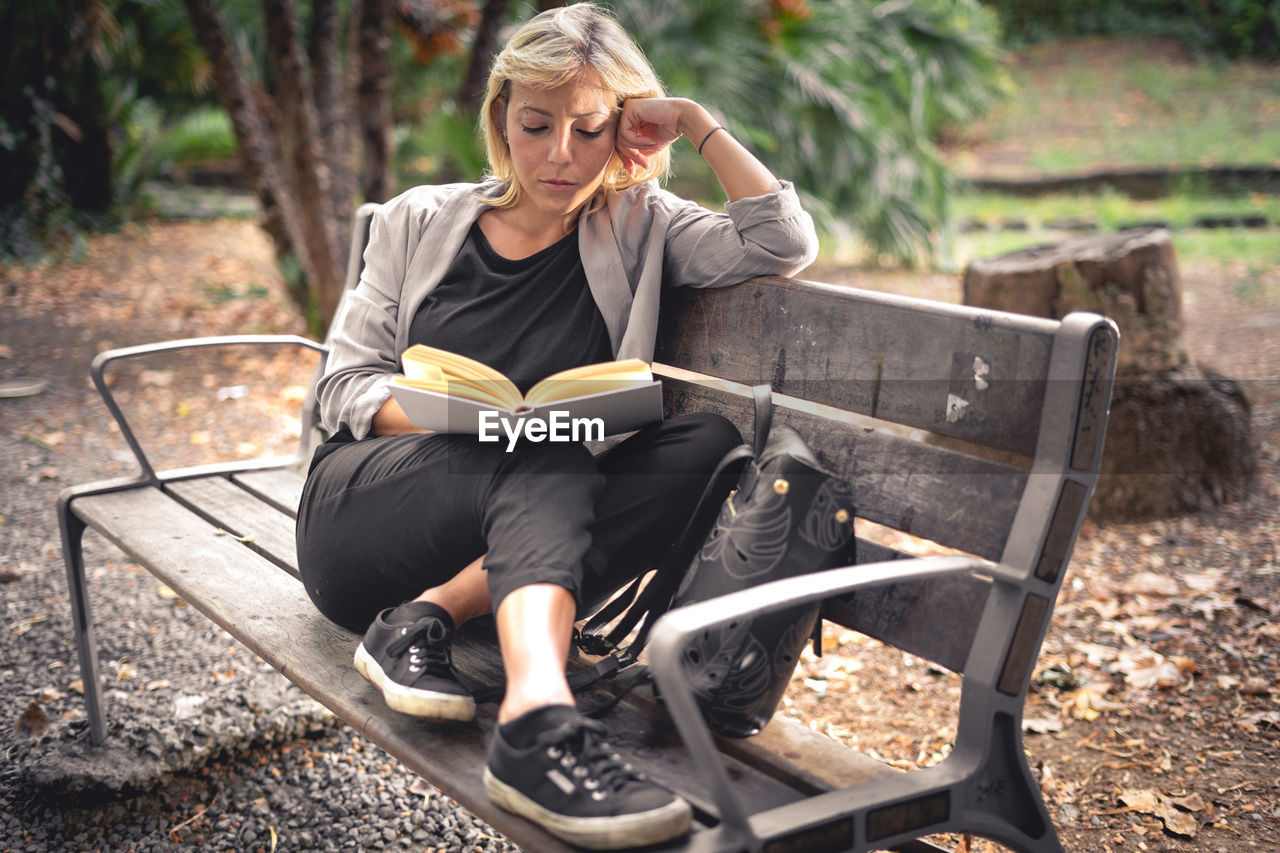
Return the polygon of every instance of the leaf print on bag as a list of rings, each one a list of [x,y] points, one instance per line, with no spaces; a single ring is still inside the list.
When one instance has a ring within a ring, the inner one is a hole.
[[[852,533],[853,499],[853,488],[847,481],[831,478],[824,481],[814,495],[798,534],[806,541],[825,551],[831,551],[843,545]],[[840,517],[843,509],[844,517]]]
[[[788,533],[791,526],[791,513],[785,496],[770,491],[759,503],[735,510],[728,501],[722,509],[716,525],[701,551],[703,561],[719,561],[729,575],[738,579],[748,579],[768,572],[776,566],[786,552]]]
[[[695,694],[727,712],[737,713],[750,707],[768,685],[772,664],[769,653],[752,633],[750,621],[735,621],[721,627],[700,632],[683,654],[683,669]]]
[[[818,612],[811,606],[802,606],[784,613],[794,614],[794,618],[779,640],[774,652],[772,664],[776,677],[783,679],[788,679],[798,663],[799,654],[813,633]]]

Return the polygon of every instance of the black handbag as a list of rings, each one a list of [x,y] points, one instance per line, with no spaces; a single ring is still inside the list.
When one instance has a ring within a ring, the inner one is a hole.
[[[773,429],[770,387],[755,388],[755,446],[743,445],[729,452],[717,468],[687,526],[656,576],[636,597],[637,585],[590,621],[578,644],[590,653],[602,654],[614,647],[644,617],[644,622],[630,647],[613,652],[602,665],[604,669],[634,661],[658,617],[668,609],[703,601],[759,584],[855,562],[853,528],[855,512],[851,484],[824,469],[797,433],[785,425]],[[759,732],[772,716],[786,688],[804,645],[812,636],[820,649],[819,604],[790,608],[704,632],[684,654],[682,664],[709,729],[726,736],[745,737]],[[594,632],[629,606],[607,638]],[[722,502],[717,501],[736,480],[736,486]],[[677,566],[687,566],[683,572],[670,570]]]

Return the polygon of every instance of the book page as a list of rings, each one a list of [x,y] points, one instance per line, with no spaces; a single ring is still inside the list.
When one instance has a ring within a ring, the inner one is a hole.
[[[619,361],[605,362],[581,366],[557,372],[534,385],[525,396],[525,401],[532,406],[565,399],[583,397],[608,391],[621,390],[634,385],[646,384],[652,381],[652,374],[649,365],[641,359],[634,358]]]
[[[520,405],[522,397],[518,389],[505,375],[483,363],[448,351],[419,344],[408,348],[402,355],[405,376],[395,378],[394,383],[424,389],[491,404],[504,409],[511,409]]]

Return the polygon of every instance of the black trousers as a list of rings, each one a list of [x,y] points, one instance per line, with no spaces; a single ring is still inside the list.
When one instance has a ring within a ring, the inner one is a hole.
[[[507,453],[506,442],[480,443],[474,436],[439,434],[376,437],[325,448],[309,474],[299,510],[297,530],[299,568],[309,596],[324,615],[352,631],[363,632],[381,609],[398,604],[448,580],[482,554],[493,608],[514,590],[532,583],[555,583],[573,592],[582,616],[636,576],[656,567],[682,528],[721,457],[742,440],[735,426],[718,415],[696,413],[653,424],[594,458],[581,443],[522,443]]]

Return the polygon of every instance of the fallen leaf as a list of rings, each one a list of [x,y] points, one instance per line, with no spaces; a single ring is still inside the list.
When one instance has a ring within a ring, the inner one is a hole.
[[[1252,695],[1256,696],[1269,694],[1271,686],[1267,679],[1257,676],[1253,676],[1246,679],[1241,687],[1241,692],[1246,695]]]
[[[167,585],[162,584],[157,587],[157,594],[160,598],[170,600],[179,598],[178,594],[171,588]]]
[[[66,694],[51,686],[46,686],[40,690],[37,696],[37,701],[46,704],[66,698]]]
[[[1252,727],[1260,729],[1280,729],[1280,711],[1268,711],[1249,715],[1240,719],[1239,726],[1247,728]]]
[[[1167,596],[1177,595],[1179,591],[1178,583],[1170,577],[1152,572],[1139,572],[1128,580],[1121,588],[1124,592],[1132,594]]]
[[[140,384],[155,387],[167,387],[171,385],[176,375],[173,370],[148,369],[141,371],[139,377]]]
[[[1022,727],[1024,732],[1028,732],[1038,734],[1048,734],[1064,730],[1065,724],[1060,717],[1033,718],[1024,718]]]
[[[49,729],[49,721],[47,715],[38,702],[33,700],[29,704],[28,708],[19,716],[15,726],[16,733],[21,737],[33,738],[42,736]]]
[[[1200,573],[1186,573],[1181,576],[1182,583],[1190,589],[1199,592],[1211,592],[1217,590],[1223,581],[1224,573],[1220,570],[1208,570]]]
[[[82,679],[76,679],[68,685],[68,689],[76,693],[83,695],[84,691],[84,684]]]
[[[116,677],[118,681],[126,681],[135,678],[137,673],[134,666],[126,662],[123,662],[117,665],[116,672]]]
[[[1068,713],[1079,719],[1091,721],[1097,718],[1102,712],[1123,710],[1127,707],[1123,704],[1104,699],[1105,694],[1110,691],[1112,685],[1108,682],[1095,682],[1084,686],[1064,696],[1063,714]]]
[[[1119,654],[1115,663],[1116,670],[1124,674],[1127,683],[1138,689],[1148,689],[1153,687],[1168,689],[1178,686],[1180,672],[1177,664],[1151,649],[1139,648],[1137,649],[1125,649]]]
[[[1119,796],[1120,801],[1131,810],[1154,816],[1160,819],[1168,831],[1188,837],[1194,837],[1198,830],[1198,822],[1192,814],[1179,810],[1171,800],[1158,791],[1151,789],[1136,789],[1122,791]]]
[[[146,684],[144,689],[149,692],[171,687],[171,681],[164,679],[152,681]]]
[[[48,616],[44,614],[40,614],[27,618],[11,625],[10,629],[13,634],[20,636],[27,633],[35,625],[47,620]]]
[[[1196,792],[1184,797],[1169,797],[1169,802],[1182,809],[1192,812],[1197,812],[1205,810],[1208,806],[1198,792]]]
[[[207,431],[193,431],[189,436],[189,444],[193,446],[204,446],[209,444],[211,440],[211,434]]]

